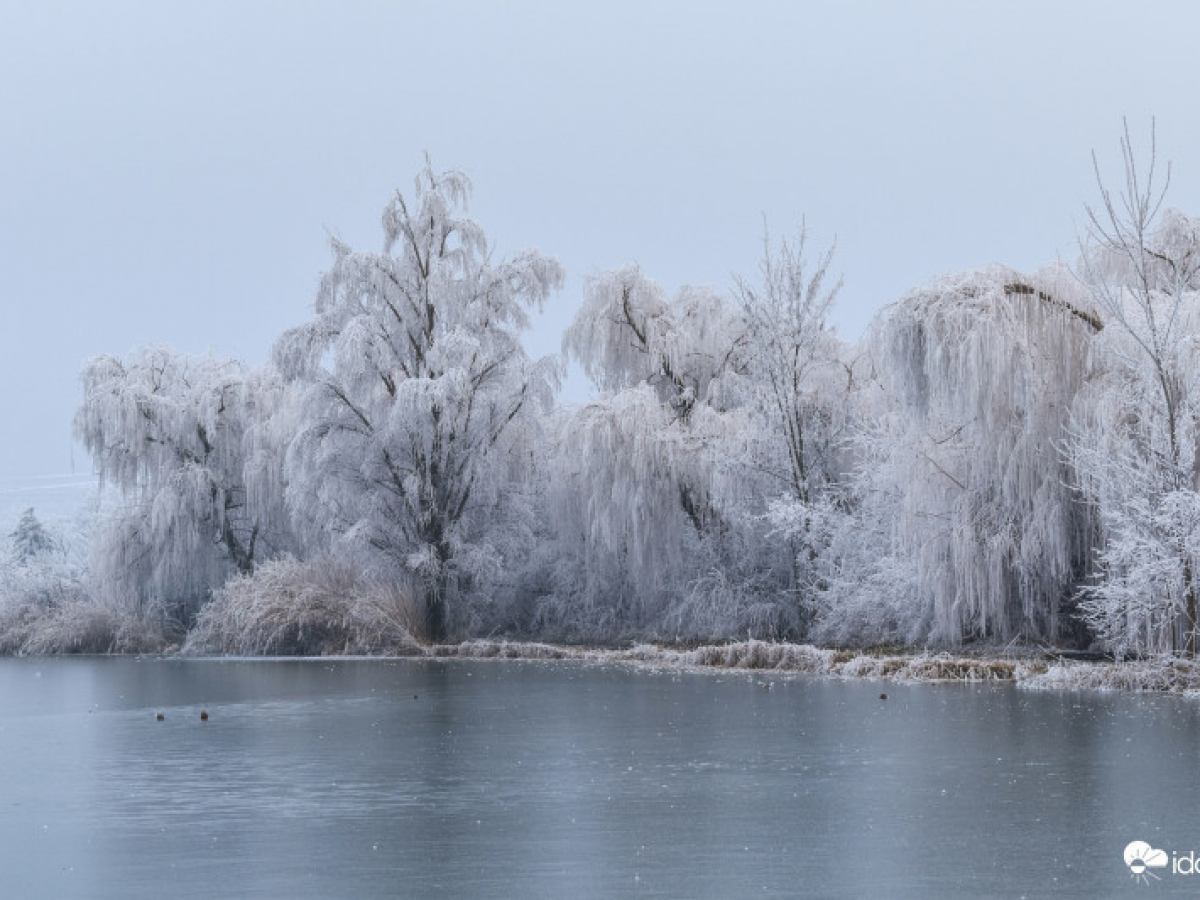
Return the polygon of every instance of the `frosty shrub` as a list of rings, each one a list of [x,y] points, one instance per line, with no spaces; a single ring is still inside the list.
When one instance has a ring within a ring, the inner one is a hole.
[[[0,655],[41,655],[71,653],[130,653],[153,652],[163,649],[167,642],[161,627],[162,616],[138,616],[99,602],[89,592],[84,574],[62,553],[51,552],[39,556],[24,564],[0,567]]]
[[[749,640],[732,644],[703,646],[683,656],[691,665],[755,670],[762,669],[773,669],[801,672],[825,673],[832,672],[836,654],[832,650],[803,645]]]
[[[585,651],[536,642],[522,642],[474,640],[453,644],[443,644],[434,646],[431,650],[431,655],[441,658],[552,660],[588,658]]]
[[[775,639],[797,632],[796,607],[787,594],[774,589],[766,577],[754,578],[752,573],[727,572],[723,569],[713,569],[696,580],[677,602],[671,604],[665,617],[663,629],[665,636],[686,640],[728,638],[749,633]]]
[[[1200,667],[1195,662],[1168,656],[1156,656],[1145,659],[1106,664],[1084,663],[1064,663],[1052,666],[1045,672],[1021,680],[1020,686],[1033,689],[1074,690],[1078,689],[1178,693],[1196,696],[1200,691]]]
[[[41,655],[70,653],[153,652],[163,649],[167,643],[161,625],[163,618],[159,609],[149,616],[137,616],[129,610],[99,601],[86,563],[94,531],[93,510],[85,507],[71,520],[44,526],[31,510],[26,510],[10,536],[8,553],[0,556],[0,655]]]
[[[184,648],[185,652],[248,655],[313,655],[390,653],[403,654],[421,652],[417,639],[424,616],[407,584],[386,584],[364,580],[346,564],[323,556],[305,562],[286,557],[259,564],[253,574],[237,576],[216,592],[212,601],[202,610]]]

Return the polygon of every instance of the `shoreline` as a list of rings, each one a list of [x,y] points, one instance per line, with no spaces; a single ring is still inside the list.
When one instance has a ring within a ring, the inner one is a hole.
[[[178,646],[129,652],[68,652],[0,653],[0,658],[60,658],[80,656],[242,661],[335,660],[459,660],[563,661],[636,667],[649,670],[752,675],[808,676],[910,684],[1007,684],[1030,690],[1091,690],[1130,693],[1151,693],[1200,700],[1200,661],[1167,656],[1117,662],[1079,657],[1086,655],[1026,647],[1014,651],[1000,648],[959,652],[893,648],[856,650],[752,639],[728,643],[685,646],[644,642],[625,647],[562,644],[506,639],[471,639],[456,643],[424,645],[413,642],[375,653],[336,652],[319,654],[221,654],[198,652]]]
[[[688,649],[642,642],[628,648],[578,646],[529,641],[475,639],[453,644],[434,644],[409,653],[376,655],[337,654],[311,657],[276,657],[196,655],[195,659],[386,659],[563,661],[623,665],[647,669],[713,673],[801,675],[910,684],[1008,684],[1030,690],[1088,690],[1155,693],[1200,700],[1200,662],[1170,657],[1114,662],[1105,662],[1052,657],[953,654],[949,652],[878,653],[752,639],[724,644],[705,644]]]
[[[1118,662],[1085,661],[1073,659],[954,654],[947,651],[880,654],[802,644],[749,640],[724,644],[705,644],[688,650],[642,642],[628,649],[586,648],[536,642],[477,640],[431,646],[425,655],[434,659],[574,660],[696,672],[771,673],[915,684],[1008,684],[1031,690],[1088,690],[1154,693],[1200,699],[1200,662],[1170,657]]]

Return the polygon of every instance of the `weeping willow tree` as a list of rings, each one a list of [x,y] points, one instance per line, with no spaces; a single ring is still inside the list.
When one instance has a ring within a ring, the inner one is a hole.
[[[974,639],[1057,639],[1072,629],[1068,612],[1075,585],[1091,570],[1094,526],[1087,507],[1077,502],[1075,476],[1063,452],[1073,400],[1092,370],[1091,340],[1102,326],[1089,296],[1065,270],[1048,269],[1029,279],[1000,267],[942,278],[906,296],[878,321],[870,344],[886,409],[861,442],[873,490],[894,498],[887,553],[909,569],[914,601],[921,606],[906,618],[920,623],[926,639],[951,643]],[[879,484],[883,472],[891,484]]]
[[[560,418],[550,512],[557,524],[559,548],[575,564],[561,573],[556,594],[549,599],[547,619],[573,631],[609,635],[627,630],[685,636],[781,632],[791,614],[760,586],[774,574],[752,563],[765,558],[746,542],[745,513],[757,492],[743,459],[758,426],[748,401],[745,322],[737,306],[711,289],[686,287],[671,296],[633,265],[589,279],[582,306],[564,338],[564,351],[581,365],[599,392],[588,404]]]
[[[101,524],[96,538],[93,571],[101,594],[142,607],[147,603],[162,604],[170,615],[185,625],[209,596],[232,572],[250,573],[258,560],[287,548],[290,534],[279,481],[281,447],[270,439],[268,422],[282,401],[282,384],[271,370],[249,372],[238,362],[153,348],[126,362],[105,356],[90,361],[81,373],[85,396],[75,418],[75,430],[92,457],[103,484],[113,484],[123,496],[122,506]]]

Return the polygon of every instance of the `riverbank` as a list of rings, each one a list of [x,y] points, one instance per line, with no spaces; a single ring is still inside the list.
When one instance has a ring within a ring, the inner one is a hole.
[[[952,654],[948,652],[878,653],[753,640],[683,649],[644,643],[627,649],[577,647],[534,642],[476,640],[432,646],[424,652],[432,658],[571,660],[700,671],[721,670],[750,673],[806,674],[838,678],[853,678],[902,683],[1012,683],[1021,688],[1041,690],[1099,690],[1166,693],[1200,699],[1200,663],[1169,657],[1133,661],[1103,662],[1066,659],[1052,652],[1016,656]]]
[[[220,656],[335,656],[555,660],[575,660],[666,669],[799,674],[905,683],[1012,683],[1023,688],[1045,690],[1105,690],[1164,693],[1200,699],[1200,663],[1180,658],[1163,657],[1117,662],[1079,659],[1051,650],[1027,646],[983,648],[967,652],[845,649],[771,641],[751,640],[686,647],[642,643],[629,647],[574,646],[533,641],[476,639],[453,644],[422,644],[415,640],[403,624],[388,617],[388,628],[378,628],[378,617],[362,622],[344,615],[336,632],[319,626],[330,621],[327,609],[305,622],[311,640],[297,641],[293,628],[276,628],[284,637],[227,646],[190,638],[177,645],[146,619],[117,613],[67,593],[52,597],[53,602],[10,604],[0,611],[0,656],[45,656],[82,654]]]

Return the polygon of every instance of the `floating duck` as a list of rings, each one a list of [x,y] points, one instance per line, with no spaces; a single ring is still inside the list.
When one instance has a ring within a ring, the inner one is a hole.
[[[209,713],[205,710],[201,710],[200,717],[201,721],[207,721],[209,718]]]
[[[156,720],[159,722],[163,722],[165,719],[165,715],[162,713],[158,713],[156,716]]]

